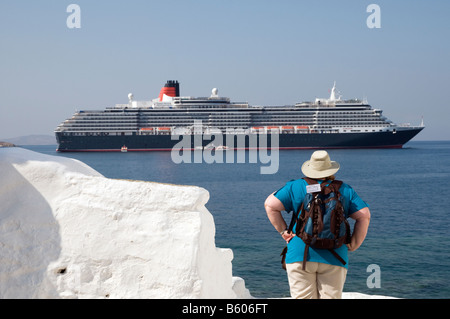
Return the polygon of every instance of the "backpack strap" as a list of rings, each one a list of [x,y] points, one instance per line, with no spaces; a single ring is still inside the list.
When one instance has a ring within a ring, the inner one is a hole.
[[[303,209],[304,205],[303,201],[295,214],[295,212],[294,212],[290,223],[288,229],[289,232],[292,232],[294,226],[300,215],[299,215]]]
[[[345,260],[333,249],[329,249],[330,252],[345,266],[346,264]]]
[[[295,214],[295,211],[292,212],[292,217],[290,223],[288,227],[288,232],[291,233],[296,222],[297,221],[298,221],[299,214],[300,214],[304,206],[304,203],[302,202],[299,208]],[[281,261],[282,267],[285,271],[286,269],[286,265],[285,260],[288,248],[285,246],[280,255],[282,257]]]
[[[302,266],[302,270],[305,271],[306,267],[307,256],[309,248],[309,245],[305,245],[304,255],[303,257]],[[346,264],[345,260],[333,249],[328,249],[334,256],[336,258],[345,266]]]
[[[343,182],[339,180],[333,180],[325,191],[327,193],[334,192],[339,206],[337,209],[341,209],[343,213],[343,209],[342,204],[339,199],[340,198],[340,194],[339,190]],[[350,231],[350,226],[348,222],[345,218],[341,221],[345,223],[346,231],[346,238],[344,244],[349,243],[351,230]],[[329,249],[329,250],[345,267],[346,263],[345,260],[333,249]]]
[[[309,245],[307,244],[306,243],[305,247],[303,259],[302,264],[302,269],[304,272],[306,268],[307,254],[308,256]]]
[[[286,264],[285,260],[287,252],[287,246],[285,246],[285,247],[282,251],[280,255],[282,257],[281,261],[282,267],[285,271],[286,269]]]
[[[324,191],[325,194],[328,194],[333,191],[337,196],[338,198],[340,194],[339,190],[343,182],[339,180],[333,180],[329,185],[324,188],[326,188]]]

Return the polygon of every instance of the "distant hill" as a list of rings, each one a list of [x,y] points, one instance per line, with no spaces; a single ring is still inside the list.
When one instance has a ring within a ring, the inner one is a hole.
[[[0,147],[15,147],[15,145],[10,143],[5,142],[1,142],[0,140]]]
[[[0,139],[4,142],[8,142],[17,145],[52,145],[57,144],[55,136],[47,135],[27,135],[29,136],[24,136],[12,138]]]

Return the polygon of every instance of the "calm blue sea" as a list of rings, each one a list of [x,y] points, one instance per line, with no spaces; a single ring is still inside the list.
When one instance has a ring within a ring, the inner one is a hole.
[[[337,177],[350,184],[370,206],[372,217],[368,235],[362,247],[357,251],[350,254],[349,269],[344,291],[408,298],[450,298],[450,141],[428,142],[414,141],[397,150],[329,150],[330,156],[342,165]],[[233,275],[243,278],[252,295],[256,297],[289,297],[289,288],[285,272],[281,269],[279,255],[285,243],[268,221],[263,205],[267,196],[290,180],[302,177],[300,169],[302,163],[310,158],[312,151],[280,151],[278,173],[271,175],[260,175],[261,163],[210,164],[205,163],[175,164],[171,159],[170,152],[120,153],[55,153],[56,146],[24,146],[29,149],[46,154],[75,158],[84,162],[109,178],[131,179],[200,186],[205,188],[211,193],[207,207],[214,217],[216,225],[216,247],[231,248],[234,252]],[[368,288],[367,279],[373,273],[366,270],[373,264],[380,266],[380,288]]]

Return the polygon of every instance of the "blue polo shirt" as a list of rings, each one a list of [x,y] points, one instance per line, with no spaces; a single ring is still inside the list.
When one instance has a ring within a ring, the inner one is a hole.
[[[282,202],[287,212],[293,211],[297,212],[306,194],[306,188],[307,182],[302,179],[298,179],[289,182],[282,188],[273,195]],[[348,249],[345,244],[335,250],[346,263],[345,267],[330,251],[323,249],[315,249],[309,246],[307,261],[317,262],[340,266],[344,267],[348,269]],[[347,218],[352,214],[368,206],[357,194],[350,185],[343,183],[339,190],[343,198],[343,204],[345,216]],[[286,256],[286,263],[302,262],[304,253],[305,245],[301,238],[294,236],[288,244],[288,250]],[[321,183],[320,179],[318,182]]]

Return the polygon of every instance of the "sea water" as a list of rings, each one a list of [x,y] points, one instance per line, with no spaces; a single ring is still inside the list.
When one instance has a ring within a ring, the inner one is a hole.
[[[369,204],[372,216],[368,234],[361,248],[349,254],[349,268],[344,291],[407,298],[450,298],[450,292],[450,191],[450,141],[429,142],[413,140],[400,149],[329,150],[330,157],[342,165],[336,177],[351,185],[363,200]],[[300,165],[311,157],[312,151],[308,150],[279,151],[279,168],[276,174],[260,174],[260,163],[173,163],[170,152],[89,153],[56,153],[56,146],[23,146],[29,149],[42,153],[73,158],[83,161],[108,178],[128,179],[200,186],[210,191],[210,199],[206,206],[214,217],[216,227],[215,246],[233,249],[233,276],[242,277],[253,296],[264,298],[280,298],[289,296],[289,287],[285,272],[281,267],[279,254],[286,244],[268,221],[263,205],[267,196],[282,187],[289,180],[301,178]],[[290,221],[290,215],[284,214],[285,220]]]

